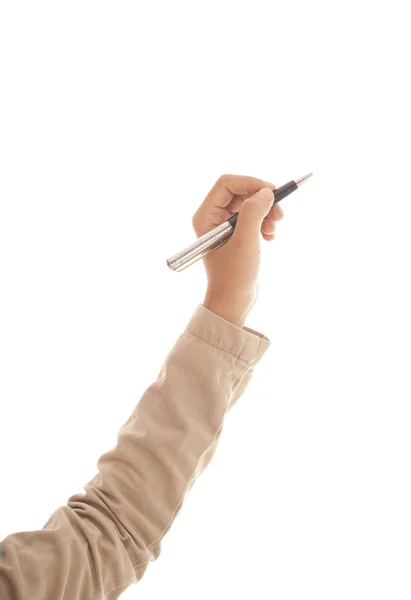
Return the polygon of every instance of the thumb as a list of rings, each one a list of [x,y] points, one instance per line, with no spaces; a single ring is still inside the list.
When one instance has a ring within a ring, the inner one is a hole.
[[[260,241],[260,232],[262,223],[265,217],[269,213],[274,201],[274,195],[272,190],[268,188],[263,188],[248,199],[244,200],[240,208],[234,232],[232,237],[236,239],[241,239],[243,244],[251,244],[258,245]]]

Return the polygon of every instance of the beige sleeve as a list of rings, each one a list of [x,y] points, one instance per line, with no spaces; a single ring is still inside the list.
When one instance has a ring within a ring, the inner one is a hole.
[[[247,328],[240,329],[200,305],[164,361],[158,378],[145,392],[125,424],[119,429],[117,445],[98,459],[96,476],[84,486],[85,493],[76,494],[54,512],[41,530],[16,533],[5,538],[0,547],[0,600],[64,600],[115,600],[131,584],[141,579],[150,561],[157,559],[161,550],[161,542],[180,510],[186,494],[213,456],[228,410],[244,391],[254,368],[271,343],[265,336]]]

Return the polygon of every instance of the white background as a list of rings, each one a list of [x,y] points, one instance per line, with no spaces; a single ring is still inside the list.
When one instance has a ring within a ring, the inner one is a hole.
[[[409,599],[411,591],[410,280],[410,202],[409,35],[406,2],[170,2],[5,2],[0,4],[0,455],[1,465],[0,536],[43,527],[50,514],[95,475],[98,456],[115,446],[117,433],[148,386],[157,376],[163,360],[203,298],[206,282],[201,262],[178,274],[166,268],[165,258],[195,240],[190,219],[215,181],[223,173],[251,175],[280,184],[311,171],[315,174],[304,187],[281,203],[285,214],[272,243],[264,242],[259,298],[246,323],[273,341],[246,392],[228,417],[215,458],[196,484],[164,542],[161,557],[149,567],[143,579],[123,594],[124,599],[256,597],[262,599]]]

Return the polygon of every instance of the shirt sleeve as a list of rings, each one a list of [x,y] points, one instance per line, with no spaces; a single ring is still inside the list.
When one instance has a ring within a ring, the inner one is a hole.
[[[185,329],[167,356],[156,381],[146,390],[129,418],[119,431],[116,446],[98,459],[96,476],[84,486],[85,493],[76,494],[54,512],[41,530],[16,533],[5,538],[0,546],[0,600],[25,600],[30,597],[39,600],[115,600],[128,587],[142,578],[150,561],[156,560],[160,554],[161,542],[180,510],[186,494],[212,458],[228,411],[242,394],[250,379],[253,369],[270,345],[266,336],[246,327],[239,329],[199,304]]]

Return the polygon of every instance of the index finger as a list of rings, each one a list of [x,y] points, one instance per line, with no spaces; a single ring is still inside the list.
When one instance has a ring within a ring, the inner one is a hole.
[[[204,200],[203,205],[225,208],[229,205],[232,200],[234,195],[253,195],[261,189],[267,187],[274,191],[276,185],[254,177],[228,174],[224,174],[218,179]]]

